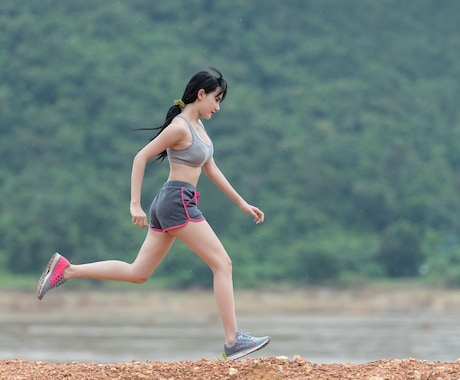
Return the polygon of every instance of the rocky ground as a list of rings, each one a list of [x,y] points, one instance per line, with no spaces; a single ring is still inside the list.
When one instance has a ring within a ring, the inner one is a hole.
[[[435,362],[419,361],[414,359],[394,360],[385,360],[362,364],[345,363],[341,364],[313,364],[298,356],[292,359],[278,357],[278,358],[244,359],[237,361],[210,360],[175,362],[136,362],[116,364],[78,363],[61,364],[20,360],[10,360],[0,361],[0,379],[17,380],[36,380],[40,379],[67,380],[100,380],[104,379],[137,380],[143,379],[160,380],[181,380],[185,379],[208,380],[228,379],[233,380],[278,380],[283,379],[296,380],[300,379],[311,380],[345,380],[350,379],[357,380],[361,379],[370,380],[456,380],[460,379],[460,361],[454,362]]]

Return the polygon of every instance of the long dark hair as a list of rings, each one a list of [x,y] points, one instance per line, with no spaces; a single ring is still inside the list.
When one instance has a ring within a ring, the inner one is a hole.
[[[197,98],[199,90],[202,89],[207,93],[213,92],[220,87],[221,91],[218,95],[222,95],[222,102],[227,95],[227,82],[224,80],[220,71],[214,68],[209,69],[213,71],[218,75],[215,75],[207,71],[201,71],[195,74],[190,80],[187,85],[181,98],[184,104],[193,103]],[[164,123],[160,127],[148,128],[142,128],[142,130],[156,130],[158,131],[150,141],[154,139],[169,125],[175,117],[181,113],[182,109],[179,105],[172,105],[168,111]],[[156,157],[154,161],[163,161],[167,156],[167,152],[163,151]]]

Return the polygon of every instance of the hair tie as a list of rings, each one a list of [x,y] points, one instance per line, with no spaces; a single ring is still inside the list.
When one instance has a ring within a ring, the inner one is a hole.
[[[174,105],[176,105],[180,107],[182,109],[186,108],[185,107],[185,103],[182,101],[184,100],[178,99],[174,101]]]

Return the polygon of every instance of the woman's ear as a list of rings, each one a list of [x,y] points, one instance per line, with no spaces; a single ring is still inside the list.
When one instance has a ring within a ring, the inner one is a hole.
[[[206,94],[204,89],[200,89],[197,94],[197,99],[201,100]]]

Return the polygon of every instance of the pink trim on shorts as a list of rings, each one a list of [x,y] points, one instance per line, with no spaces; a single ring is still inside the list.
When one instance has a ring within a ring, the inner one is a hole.
[[[185,202],[184,197],[184,187],[181,187],[181,198],[184,209],[187,219],[183,224],[169,227],[163,230],[161,229],[157,229],[149,225],[149,229],[153,231],[160,232],[167,232],[170,230],[177,229],[181,228],[185,226],[190,222],[200,222],[206,220],[206,218],[192,219],[190,218],[187,207],[192,201],[196,199],[196,206],[198,206],[200,194],[201,193],[195,190],[194,191],[194,196],[187,202]]]

